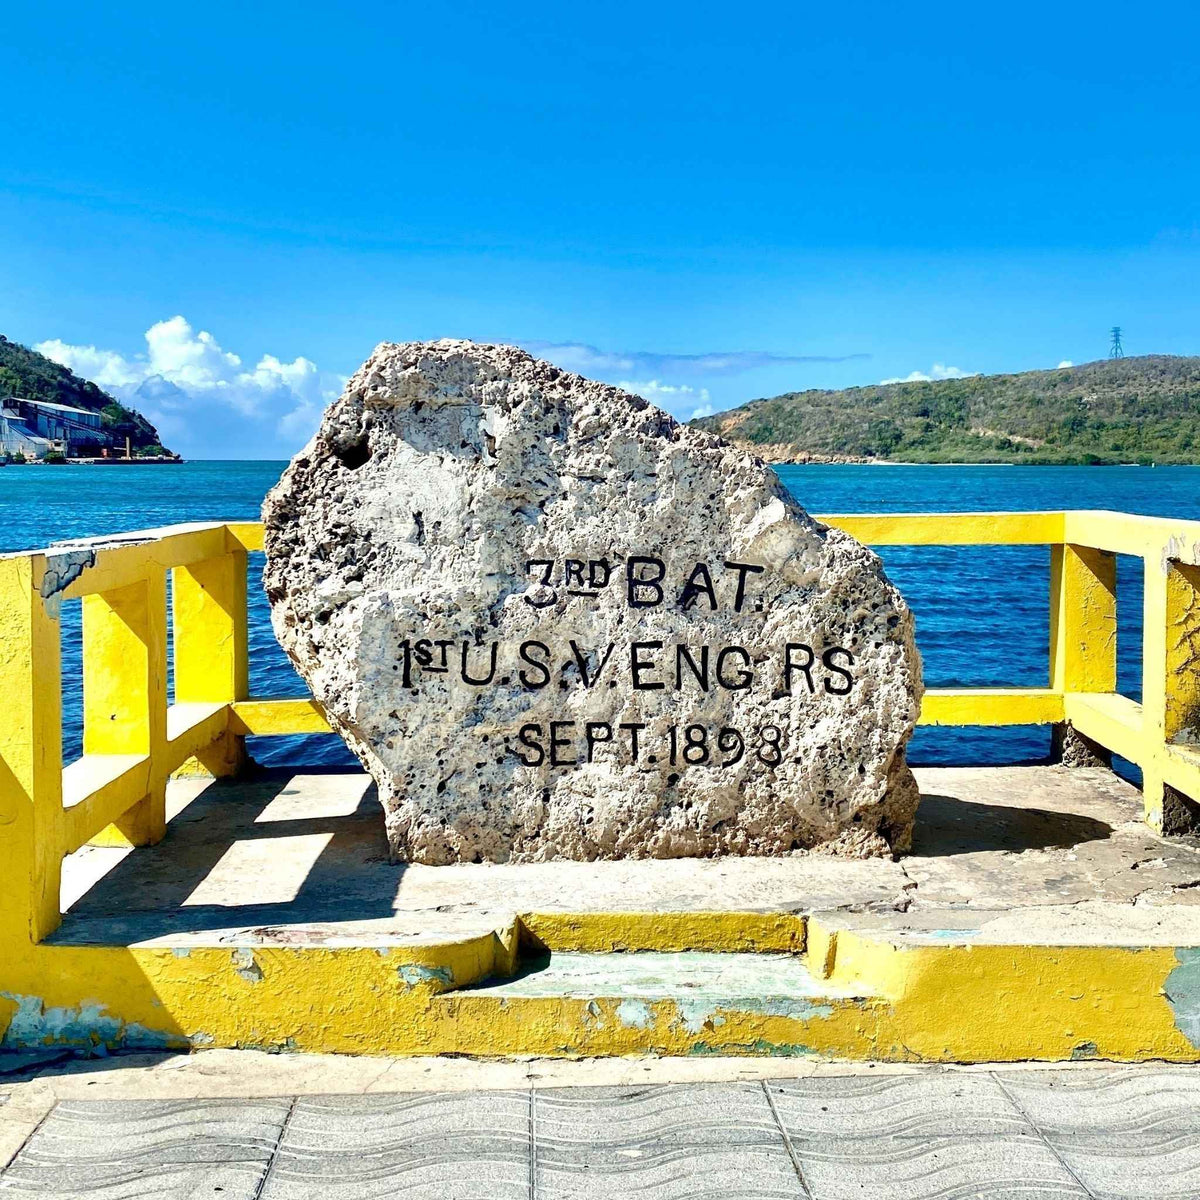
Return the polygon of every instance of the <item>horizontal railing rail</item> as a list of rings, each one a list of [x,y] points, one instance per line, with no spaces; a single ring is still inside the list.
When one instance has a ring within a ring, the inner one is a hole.
[[[1050,689],[1011,689],[1000,693],[993,724],[1018,724],[1017,711],[1031,712],[1044,705],[1050,721],[1068,723],[1079,734],[1142,768],[1146,820],[1157,830],[1195,827],[1200,795],[1200,521],[1095,510],[1033,513],[904,514],[828,516],[821,519],[873,545],[1013,545],[1047,543],[1051,548],[1050,605]],[[1116,554],[1140,558],[1144,565],[1142,699],[1140,703],[1117,692]],[[971,690],[961,693],[932,693],[922,713],[923,723],[974,723],[986,694]],[[950,705],[951,720],[940,721],[942,705]]]
[[[151,845],[164,835],[166,782],[175,772],[199,770],[218,777],[237,773],[244,760],[244,737],[330,732],[320,706],[311,698],[251,697],[248,689],[247,556],[263,548],[260,522],[176,526],[0,556],[0,691],[8,705],[8,720],[0,726],[0,949],[43,940],[59,924],[61,860],[85,844]],[[1050,724],[1063,727],[1141,767],[1147,822],[1170,832],[1190,823],[1200,797],[1200,522],[1098,511],[836,515],[819,518],[873,546],[1049,545],[1050,549],[1050,670],[1047,688],[928,689],[920,723],[934,726]],[[1116,559],[1117,554],[1135,555],[1145,563],[1142,701],[1137,702],[1116,692]],[[83,754],[63,768],[59,610],[72,598],[82,601]],[[174,652],[174,703],[168,703],[168,639]]]

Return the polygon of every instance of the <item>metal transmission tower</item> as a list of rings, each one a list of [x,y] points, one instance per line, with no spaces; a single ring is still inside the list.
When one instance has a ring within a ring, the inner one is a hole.
[[[1121,341],[1121,329],[1118,325],[1111,328],[1111,344],[1109,354],[1109,358],[1115,359],[1124,358],[1124,353]]]

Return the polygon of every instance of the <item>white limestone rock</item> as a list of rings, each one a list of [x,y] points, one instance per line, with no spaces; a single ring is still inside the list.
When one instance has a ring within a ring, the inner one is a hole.
[[[904,751],[918,713],[921,684],[911,613],[870,549],[807,516],[768,466],[709,434],[681,425],[637,396],[559,369],[516,348],[448,341],[380,345],[325,414],[319,431],[264,502],[267,589],[277,636],[338,731],[376,780],[394,855],[422,863],[781,854],[806,847],[864,856],[907,849],[918,797]]]

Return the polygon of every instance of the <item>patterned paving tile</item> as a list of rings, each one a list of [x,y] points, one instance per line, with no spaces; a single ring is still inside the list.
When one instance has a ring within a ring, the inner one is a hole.
[[[1196,1200],[1200,1195],[1200,1139],[1193,1130],[1177,1130],[1173,1133],[1159,1129],[1144,1134],[1123,1132],[1104,1141],[1089,1137],[1086,1144],[1073,1143],[1069,1137],[1054,1132],[1047,1135],[1051,1145],[1089,1191],[1100,1200]]]
[[[262,1200],[361,1200],[402,1194],[407,1198],[506,1200],[511,1196],[527,1200],[529,1189],[530,1136],[528,1092],[506,1092],[310,1098],[298,1100],[262,1195]]]
[[[804,1177],[815,1200],[1002,1200],[1087,1200],[1087,1194],[1041,1140],[1023,1135],[987,1134],[965,1137],[925,1135],[915,1137],[871,1136],[865,1123],[857,1134],[827,1137],[795,1145]]]
[[[483,1155],[446,1155],[436,1151],[427,1156],[394,1161],[386,1166],[357,1170],[342,1160],[341,1174],[327,1175],[299,1172],[276,1163],[258,1200],[390,1200],[401,1197],[405,1200],[530,1200],[529,1160],[501,1160]]]
[[[794,1166],[781,1140],[775,1146],[731,1145],[727,1146],[641,1145],[620,1148],[576,1146],[539,1147],[536,1174],[538,1200],[799,1200],[804,1194]]]
[[[416,1093],[370,1096],[342,1096],[301,1098],[297,1102],[280,1147],[280,1154],[294,1157],[338,1155],[355,1156],[387,1153],[393,1149],[419,1150],[423,1144],[461,1141],[477,1145],[493,1143],[501,1149],[517,1144],[524,1146],[529,1140],[530,1098],[528,1091],[510,1092]]]
[[[1193,1068],[1143,1067],[1064,1072],[1058,1071],[1005,1074],[1002,1082],[1040,1128],[1053,1147],[1089,1190],[1098,1196],[1134,1200],[1142,1198],[1192,1200],[1200,1196],[1200,1073]]]
[[[242,1162],[217,1165],[202,1163],[154,1165],[129,1165],[98,1171],[93,1167],[27,1164],[17,1161],[0,1179],[0,1198],[6,1200],[155,1200],[256,1200],[266,1164]]]
[[[0,1177],[0,1200],[207,1200],[529,1200],[534,1182],[539,1200],[911,1200],[974,1200],[985,1197],[1054,1200],[1196,1200],[1200,1195],[1200,1071],[1185,1067],[822,1077],[768,1083],[734,1083],[561,1089],[529,1091],[305,1098],[291,1108],[287,1100],[90,1101],[60,1103]],[[803,1186],[771,1110],[773,1102],[803,1171]]]
[[[1034,1130],[995,1080],[984,1074],[947,1073],[935,1074],[830,1077],[771,1083],[767,1085],[783,1126],[793,1140],[863,1133],[907,1136],[999,1134],[1036,1137]]]
[[[1057,1130],[1069,1135],[1075,1144],[1084,1144],[1090,1139],[1102,1145],[1115,1137],[1152,1131],[1177,1132],[1186,1130],[1200,1135],[1200,1072],[1193,1068],[1137,1068],[1005,1073],[1002,1084],[1035,1124],[1048,1132]]]
[[[18,1156],[13,1165],[88,1167],[97,1172],[139,1165],[203,1163],[268,1162],[290,1107],[290,1101],[192,1100],[160,1101],[68,1101],[58,1104]]]
[[[731,1084],[636,1086],[538,1090],[534,1096],[536,1133],[539,1145],[556,1145],[564,1152],[578,1145],[635,1147],[643,1145],[781,1145],[783,1140],[762,1088],[759,1083]]]

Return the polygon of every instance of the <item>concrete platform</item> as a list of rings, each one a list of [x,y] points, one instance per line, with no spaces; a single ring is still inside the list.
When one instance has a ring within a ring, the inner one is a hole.
[[[779,859],[760,858],[430,867],[389,863],[380,810],[366,775],[269,773],[248,782],[178,780],[171,783],[169,836],[156,847],[131,850],[86,847],[65,863],[62,925],[55,944],[213,946],[420,944],[487,934],[522,914],[737,912],[821,915],[844,927],[918,940],[1118,945],[1200,944],[1200,844],[1155,836],[1141,820],[1141,793],[1107,770],[1054,767],[918,768],[923,796],[913,853],[899,860],[847,860],[806,852]]]
[[[166,840],[136,851],[85,847],[66,864],[63,926],[24,960],[9,964],[9,990],[0,991],[0,1049],[253,1047],[277,1050],[500,1057],[625,1055],[826,1057],[891,1062],[968,1062],[1087,1059],[1200,1061],[1200,846],[1155,836],[1143,822],[1138,791],[1104,770],[1033,768],[921,770],[924,797],[913,854],[900,860],[847,860],[807,852],[779,858],[425,867],[388,862],[379,808],[364,775],[268,774],[237,782],[175,782]]]

